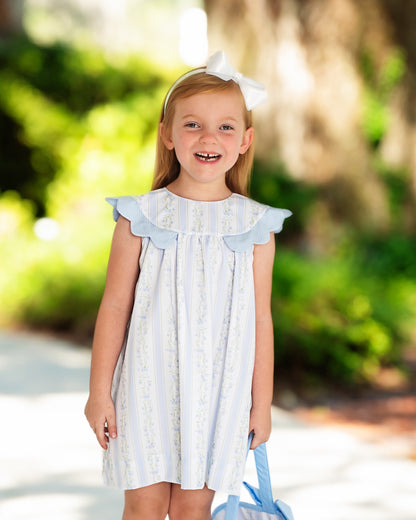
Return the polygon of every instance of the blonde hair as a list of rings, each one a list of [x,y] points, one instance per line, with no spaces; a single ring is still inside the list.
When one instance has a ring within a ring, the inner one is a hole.
[[[167,94],[161,114],[160,121],[168,132],[171,130],[177,101],[198,94],[205,93],[235,91],[241,98],[244,120],[246,129],[252,127],[252,113],[246,109],[245,103],[239,86],[233,81],[225,81],[213,75],[209,75],[204,72],[195,72],[195,74],[188,75],[181,81]],[[170,150],[165,146],[159,130],[157,139],[155,169],[152,190],[165,187],[178,177],[180,170],[180,165],[176,157],[175,150]],[[254,155],[254,147],[253,142],[244,154],[240,154],[235,164],[226,174],[226,185],[232,192],[247,195]]]

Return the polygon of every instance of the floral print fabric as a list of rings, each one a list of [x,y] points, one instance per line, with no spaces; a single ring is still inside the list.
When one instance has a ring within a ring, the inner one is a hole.
[[[290,215],[290,211],[271,208],[236,194],[217,202],[194,201],[180,197],[163,188],[141,196],[107,199],[113,206],[115,220],[121,215],[130,220],[132,233],[142,237],[140,272],[136,287],[135,300],[125,342],[115,370],[112,393],[116,408],[118,438],[111,441],[104,455],[103,473],[106,484],[124,489],[133,489],[164,481],[181,484],[182,489],[200,489],[205,486],[228,493],[238,494],[243,476],[251,399],[251,382],[254,360],[255,330],[254,290],[252,265],[254,244],[267,242],[271,231],[280,231],[284,218]]]

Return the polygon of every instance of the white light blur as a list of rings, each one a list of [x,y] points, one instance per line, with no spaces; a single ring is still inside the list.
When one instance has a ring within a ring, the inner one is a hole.
[[[189,8],[183,12],[180,18],[180,32],[179,51],[181,58],[185,64],[195,67],[201,65],[206,61],[208,53],[207,20],[207,16],[204,10],[199,8]]]
[[[279,46],[277,58],[277,67],[281,77],[285,79],[285,83],[291,94],[301,98],[309,94],[314,86],[314,80],[308,69],[305,57],[300,46],[296,42],[284,41]]]
[[[34,227],[34,232],[36,236],[40,239],[44,241],[51,241],[55,239],[59,236],[60,229],[59,225],[57,221],[51,218],[46,217],[40,219],[35,222]]]

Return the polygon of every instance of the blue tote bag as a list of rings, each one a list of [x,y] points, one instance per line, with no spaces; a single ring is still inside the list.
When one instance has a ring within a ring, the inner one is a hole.
[[[259,488],[256,488],[245,482],[242,483],[248,490],[252,498],[254,503],[241,502],[238,495],[229,495],[227,502],[220,505],[215,509],[212,515],[212,520],[294,520],[290,506],[279,500],[273,500],[269,468],[267,455],[266,444],[260,444],[254,451]],[[251,436],[249,440],[249,446],[251,443]]]

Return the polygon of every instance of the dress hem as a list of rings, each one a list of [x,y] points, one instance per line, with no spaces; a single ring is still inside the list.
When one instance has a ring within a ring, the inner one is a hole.
[[[220,487],[210,487],[206,482],[204,485],[197,487],[188,487],[190,486],[183,487],[181,483],[174,479],[161,479],[145,485],[126,487],[128,486],[121,486],[108,482],[104,482],[104,485],[109,488],[116,489],[123,491],[133,490],[138,489],[142,489],[149,486],[162,483],[176,484],[181,486],[181,489],[186,490],[200,490],[206,487],[211,490],[220,493],[237,495],[239,493],[234,490],[225,490]]]

